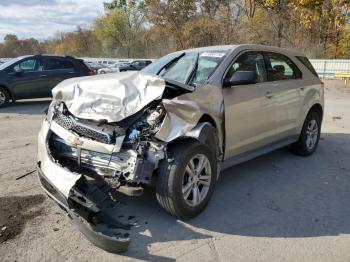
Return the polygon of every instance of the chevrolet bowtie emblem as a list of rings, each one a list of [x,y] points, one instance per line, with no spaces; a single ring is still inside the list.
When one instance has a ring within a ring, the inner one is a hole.
[[[69,136],[67,139],[68,142],[72,145],[79,146],[77,145],[81,145],[83,144],[83,140],[82,142],[78,137],[73,136]]]

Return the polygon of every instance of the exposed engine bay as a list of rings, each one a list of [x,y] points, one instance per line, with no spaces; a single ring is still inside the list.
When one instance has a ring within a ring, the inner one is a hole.
[[[63,103],[58,103],[52,120],[65,129],[77,135],[101,143],[103,143],[114,146],[110,153],[83,149],[79,143],[74,144],[74,141],[65,140],[53,132],[50,137],[48,145],[53,158],[59,163],[73,172],[83,173],[85,175],[93,177],[101,177],[113,188],[118,189],[122,186],[135,187],[138,193],[140,183],[147,184],[151,183],[153,172],[165,155],[165,143],[154,139],[153,136],[157,131],[165,114],[164,110],[161,106],[157,106],[151,109],[146,109],[142,114],[138,115],[139,119],[133,123],[128,125],[121,123],[117,124],[99,123],[89,120],[80,120],[71,115]],[[131,195],[140,194],[130,192]]]

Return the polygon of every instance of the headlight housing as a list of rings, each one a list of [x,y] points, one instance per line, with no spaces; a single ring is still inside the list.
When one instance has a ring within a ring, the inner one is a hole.
[[[52,101],[47,110],[47,121],[50,123],[52,120],[56,111],[57,110],[58,110],[61,104],[61,102],[59,101]]]

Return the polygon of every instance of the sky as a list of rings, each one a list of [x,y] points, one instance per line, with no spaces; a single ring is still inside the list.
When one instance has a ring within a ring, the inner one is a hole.
[[[103,14],[103,3],[107,0],[0,0],[0,42],[2,42],[6,34],[16,34],[20,39],[32,37],[43,40],[52,36],[59,31],[71,31],[76,30],[77,26],[86,27],[97,17]]]

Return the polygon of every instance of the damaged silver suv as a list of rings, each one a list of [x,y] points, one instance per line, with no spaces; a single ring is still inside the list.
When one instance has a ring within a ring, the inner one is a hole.
[[[129,235],[121,232],[129,227],[116,219],[108,205],[115,203],[115,193],[119,192],[131,196],[141,196],[145,185],[155,185],[158,203],[168,212],[181,219],[189,219],[199,214],[206,206],[213,192],[221,170],[278,148],[289,145],[294,152],[304,156],[311,155],[318,145],[323,114],[324,98],[323,86],[311,64],[303,54],[278,48],[256,45],[239,45],[235,46],[216,46],[180,51],[163,57],[139,72],[127,72],[66,80],[53,89],[53,99],[39,135],[38,154],[38,174],[44,190],[64,209],[87,237],[95,244],[109,251],[124,251],[129,243]],[[116,234],[102,228],[106,225],[122,230]]]

